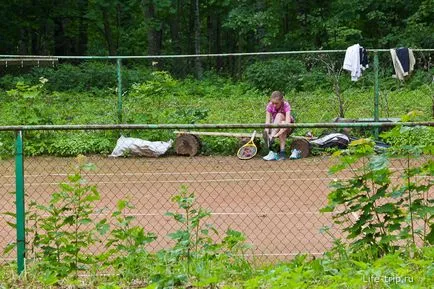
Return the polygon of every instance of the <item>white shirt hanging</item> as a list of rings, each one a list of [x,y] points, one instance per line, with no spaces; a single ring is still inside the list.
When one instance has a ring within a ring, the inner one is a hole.
[[[360,62],[360,46],[358,43],[347,48],[345,56],[343,65],[343,69],[347,70],[351,72],[351,79],[352,81],[356,81],[361,77],[362,73]]]

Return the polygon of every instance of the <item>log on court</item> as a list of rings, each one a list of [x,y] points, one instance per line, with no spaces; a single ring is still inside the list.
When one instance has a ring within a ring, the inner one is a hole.
[[[173,131],[177,135],[175,147],[177,155],[184,155],[195,156],[200,152],[201,144],[199,137],[199,135],[212,136],[235,137],[240,138],[240,147],[246,143],[250,140],[251,134],[247,133],[219,132],[180,131]],[[302,158],[309,157],[311,150],[311,145],[306,137],[296,136],[289,136],[292,140],[290,148],[291,152],[295,148],[301,151]],[[255,138],[255,143],[259,149],[259,144]],[[257,135],[256,138],[262,138],[262,135]]]
[[[310,154],[311,149],[311,145],[308,140],[301,138],[296,138],[298,139],[293,139],[292,144],[291,142],[290,150],[296,149],[300,151],[301,151],[301,157],[304,158],[308,157]]]
[[[193,156],[197,155],[200,151],[201,144],[199,138],[193,134],[183,133],[184,134],[180,134],[176,137],[175,146],[176,153],[179,155],[184,155]]]
[[[238,138],[240,140],[239,145],[240,147],[246,143],[250,140],[251,134],[245,133],[218,132],[200,132],[194,131],[196,132],[182,131],[174,131],[177,135],[175,143],[175,150],[178,155],[186,155],[193,156],[197,155],[200,151],[201,146],[201,142],[199,136],[200,135],[211,136],[234,137]],[[259,142],[255,141],[255,145],[259,146]]]

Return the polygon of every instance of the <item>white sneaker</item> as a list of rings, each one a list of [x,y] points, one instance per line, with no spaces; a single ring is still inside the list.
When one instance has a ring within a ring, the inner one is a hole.
[[[289,158],[292,159],[300,159],[301,157],[301,151],[296,149],[293,149]]]
[[[264,160],[269,161],[276,160],[276,153],[272,152],[274,151],[269,151],[269,153],[265,156],[263,158]]]

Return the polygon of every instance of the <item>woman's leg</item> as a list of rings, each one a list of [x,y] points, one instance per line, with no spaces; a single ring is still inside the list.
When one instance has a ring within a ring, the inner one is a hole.
[[[279,136],[280,144],[280,151],[283,152],[285,151],[286,141],[288,134],[288,129],[281,129],[284,130]],[[284,121],[281,122],[284,123]]]
[[[285,118],[285,117],[282,113],[278,113],[275,118],[273,122],[273,124],[279,124],[283,122]],[[273,138],[279,133],[281,129],[277,128],[273,128],[271,132],[271,138]]]

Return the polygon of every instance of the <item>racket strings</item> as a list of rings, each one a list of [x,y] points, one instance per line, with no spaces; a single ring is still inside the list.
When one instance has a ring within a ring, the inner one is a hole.
[[[248,158],[252,157],[256,154],[257,150],[256,146],[252,145],[247,145],[249,146],[244,146],[240,148],[239,153],[239,157],[244,158]]]

